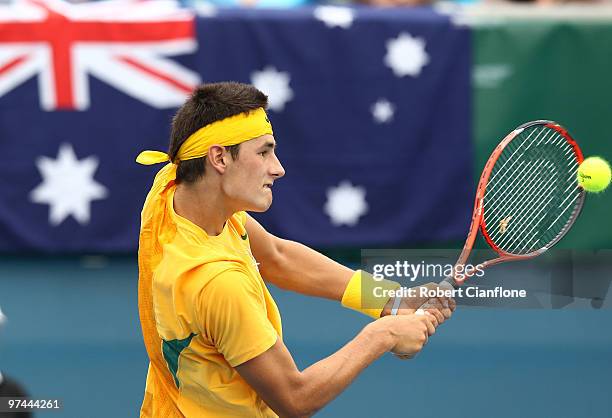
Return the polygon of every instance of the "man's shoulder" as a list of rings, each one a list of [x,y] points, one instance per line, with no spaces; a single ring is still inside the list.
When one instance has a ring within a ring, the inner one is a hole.
[[[199,278],[196,281],[202,282],[203,286],[213,287],[219,289],[230,289],[246,285],[252,286],[257,280],[241,263],[232,261],[225,262],[217,262],[209,263],[198,268],[193,274]]]
[[[166,260],[166,263],[162,262],[159,267],[154,281],[163,286],[170,286],[174,288],[174,293],[178,294],[189,295],[197,294],[208,288],[209,290],[213,288],[219,291],[223,289],[231,290],[233,288],[246,286],[252,289],[257,283],[257,281],[240,260],[224,259],[209,260],[199,262],[195,260],[187,265],[183,264],[178,268]]]

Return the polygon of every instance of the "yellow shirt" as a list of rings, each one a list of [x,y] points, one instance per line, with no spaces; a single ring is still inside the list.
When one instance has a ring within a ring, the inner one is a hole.
[[[280,313],[257,269],[244,228],[246,213],[242,212],[232,215],[219,236],[209,236],[200,228],[175,213],[172,205],[175,187],[173,182],[165,187],[153,188],[143,210],[139,254],[139,308],[144,338],[150,361],[141,417],[277,417],[274,413],[233,368],[259,355],[269,349],[282,335]]]

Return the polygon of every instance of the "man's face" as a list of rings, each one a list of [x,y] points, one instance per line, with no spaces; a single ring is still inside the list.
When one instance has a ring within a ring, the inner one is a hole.
[[[275,141],[273,135],[263,135],[263,136],[241,143],[238,158],[235,160],[227,153],[227,168],[223,178],[223,190],[233,206],[238,210],[244,210],[258,212],[266,211],[272,203],[272,184],[286,173],[275,153]]]

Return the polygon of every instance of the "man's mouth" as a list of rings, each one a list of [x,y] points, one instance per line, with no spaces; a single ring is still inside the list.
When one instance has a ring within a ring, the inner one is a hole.
[[[266,188],[271,189],[273,185],[273,183],[266,183],[265,185],[264,183],[264,188]]]

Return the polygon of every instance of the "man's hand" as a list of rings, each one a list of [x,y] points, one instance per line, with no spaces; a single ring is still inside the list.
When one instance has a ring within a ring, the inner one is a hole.
[[[436,320],[434,316],[429,314],[421,315],[410,314],[410,315],[387,316],[376,321],[370,324],[371,327],[384,330],[392,339],[390,351],[403,359],[409,359],[418,354],[427,342],[429,337],[435,333],[436,325]]]
[[[434,283],[429,283],[413,288],[416,292],[416,297],[403,297],[397,315],[407,315],[414,314],[422,305],[424,310],[432,315],[435,320],[434,325],[437,327],[452,316],[452,314],[456,308],[456,303],[454,299],[449,297],[429,298],[419,296],[418,287],[424,287],[431,290],[439,289],[439,285]],[[385,306],[381,314],[381,318],[390,314],[395,298],[391,298]]]

